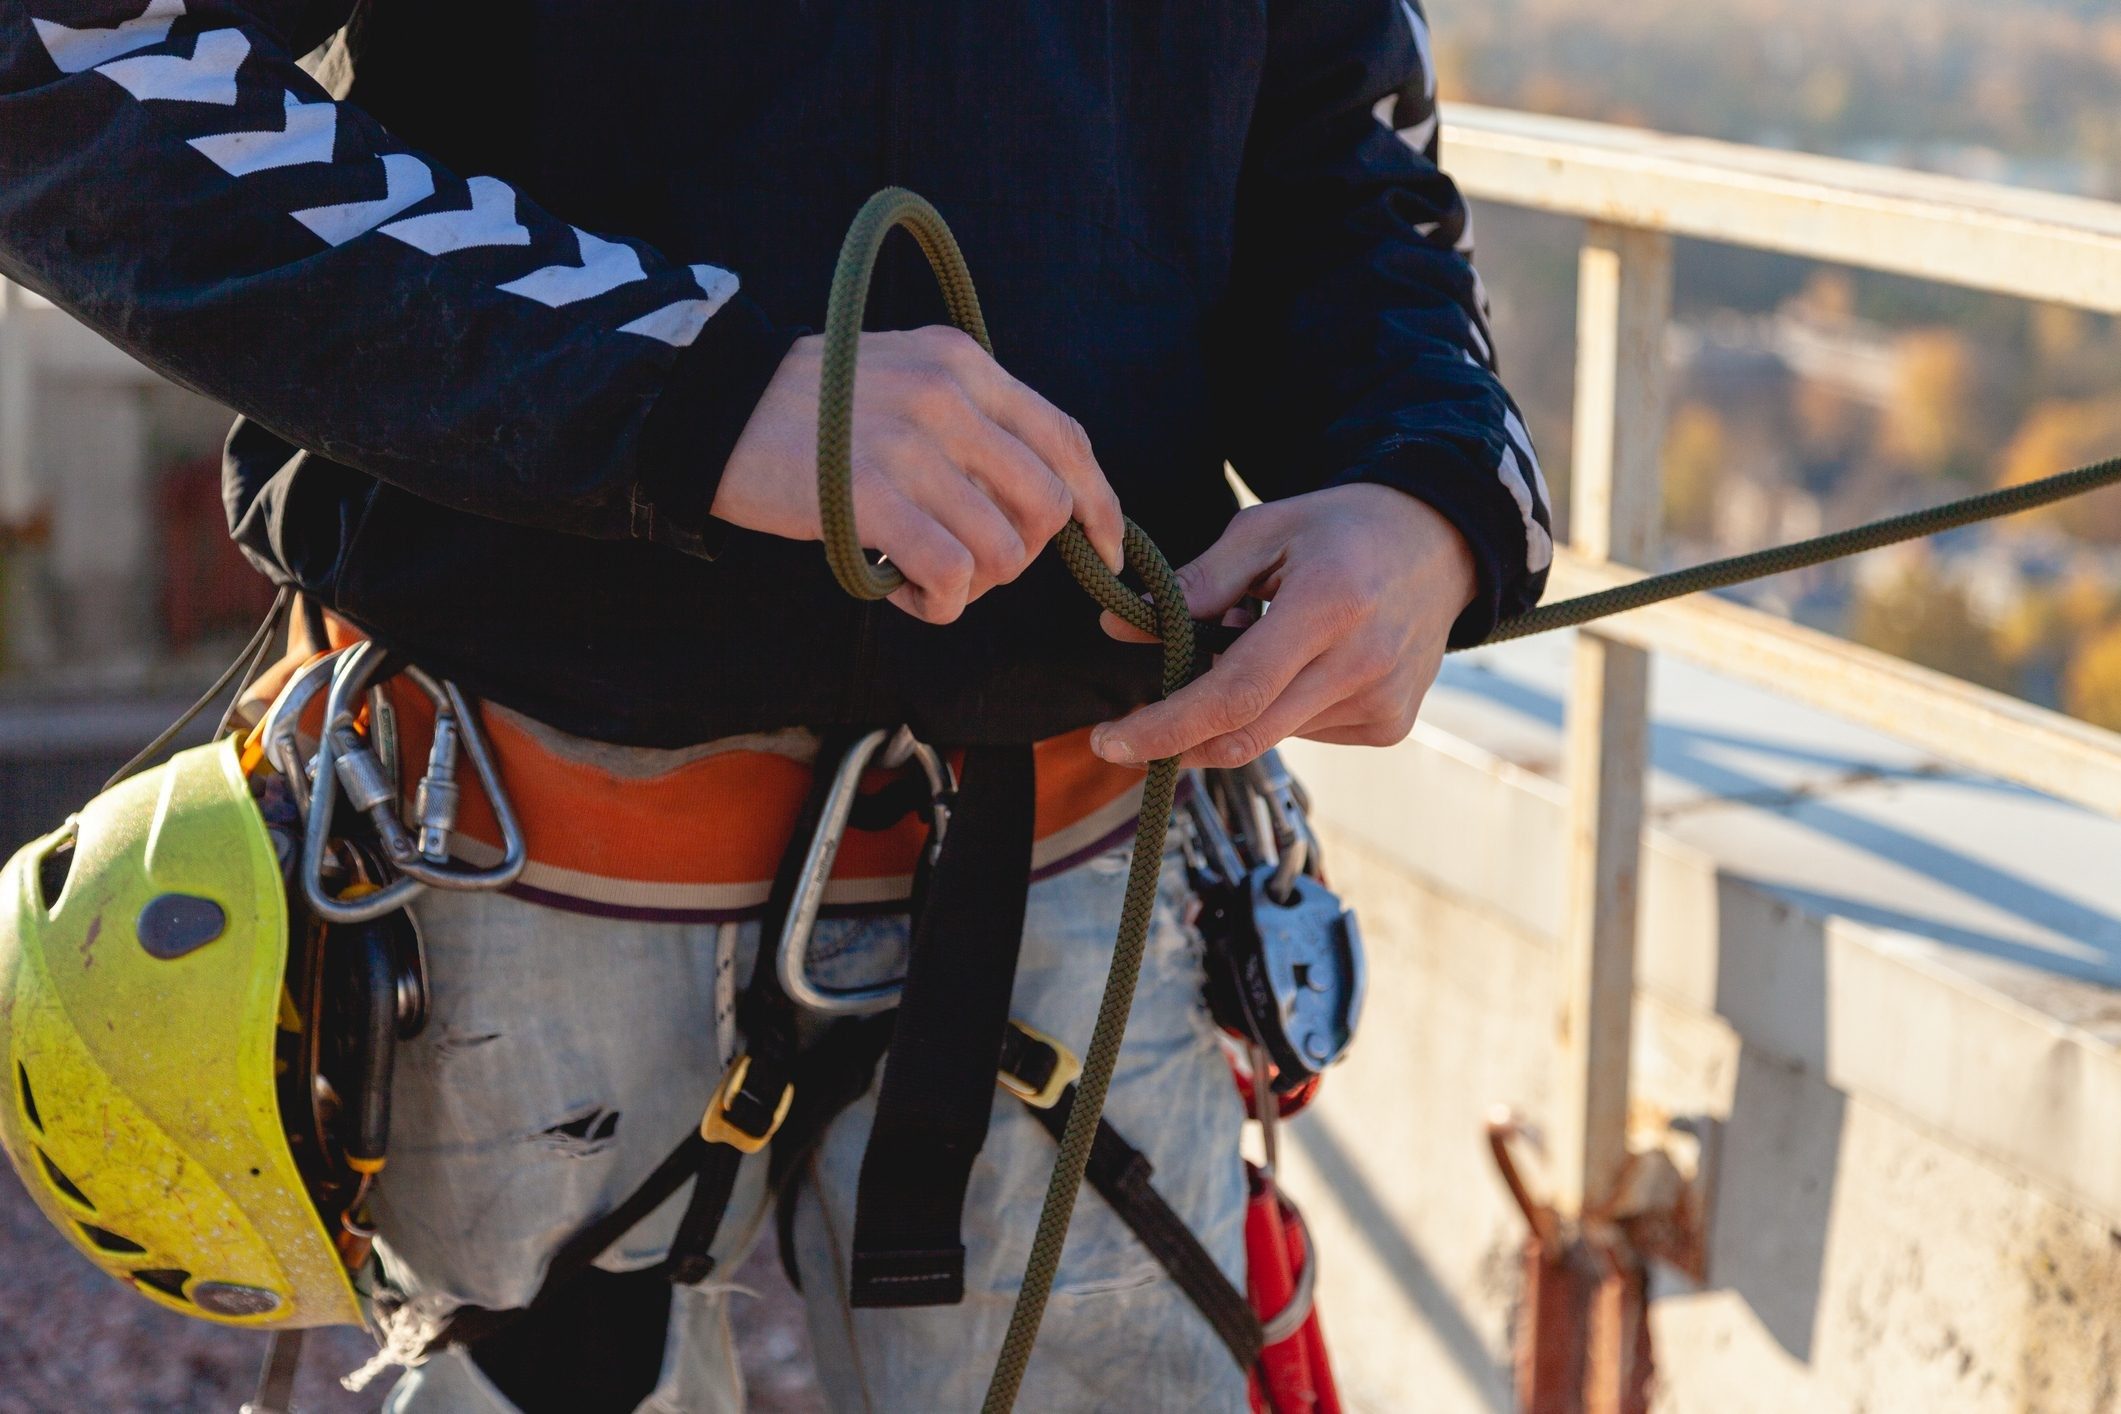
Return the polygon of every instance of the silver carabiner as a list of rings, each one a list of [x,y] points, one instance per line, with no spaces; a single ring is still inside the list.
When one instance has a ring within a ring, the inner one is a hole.
[[[851,988],[821,987],[808,975],[808,949],[840,845],[859,794],[861,779],[873,761],[891,768],[912,761],[920,767],[934,801],[928,855],[931,866],[948,826],[948,801],[956,786],[948,762],[933,748],[915,738],[908,727],[894,733],[881,728],[862,735],[849,748],[836,767],[816,827],[804,850],[796,890],[775,947],[779,979],[786,995],[807,1009],[830,1016],[863,1015],[887,1010],[898,1004],[904,980]]]
[[[1270,895],[1279,902],[1290,899],[1297,876],[1304,873],[1320,875],[1319,854],[1298,789],[1276,751],[1270,749],[1242,770],[1266,810],[1275,842],[1277,868],[1270,886]]]
[[[398,788],[355,726],[356,708],[384,661],[385,651],[371,640],[347,649],[334,664],[305,817],[301,878],[305,899],[316,914],[327,922],[346,924],[366,921],[402,907],[429,886],[455,890],[495,890],[514,882],[528,861],[524,838],[472,709],[453,683],[440,682],[414,667],[406,675],[436,704],[438,756],[453,756],[454,745],[444,749],[443,738],[463,743],[493,810],[503,838],[503,858],[496,867],[480,870],[453,868],[431,861],[397,812]],[[401,877],[356,899],[338,899],[325,890],[323,868],[337,796],[343,788],[352,804],[374,822],[387,859]],[[435,803],[422,805],[422,834],[433,824],[445,839],[454,816],[455,786],[452,760],[440,790],[432,792],[424,779],[420,798],[435,795]],[[453,724],[446,730],[440,725],[445,715]]]
[[[300,744],[300,721],[318,695],[328,687],[337,662],[346,650],[340,649],[325,653],[299,668],[265,714],[261,732],[262,749],[266,759],[286,779],[298,811],[306,814],[310,800],[312,758],[304,758]]]

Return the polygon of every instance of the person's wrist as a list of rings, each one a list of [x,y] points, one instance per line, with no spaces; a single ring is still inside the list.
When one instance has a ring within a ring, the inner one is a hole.
[[[1375,527],[1394,550],[1412,550],[1422,580],[1439,601],[1447,603],[1454,618],[1473,605],[1479,596],[1481,584],[1478,561],[1471,543],[1452,520],[1424,499],[1398,487],[1374,482],[1362,482],[1333,487],[1320,494],[1342,498],[1365,523]]]
[[[705,326],[693,345],[681,351],[641,431],[634,493],[635,535],[710,559],[723,540],[723,526],[712,514],[729,458],[790,347],[803,331],[774,326],[756,305],[740,296],[729,301]]]

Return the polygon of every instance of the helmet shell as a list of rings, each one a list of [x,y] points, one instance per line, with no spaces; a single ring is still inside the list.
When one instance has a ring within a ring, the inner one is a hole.
[[[62,829],[23,848],[0,873],[0,1146],[45,1214],[89,1259],[154,1302],[187,1315],[245,1327],[301,1327],[360,1322],[359,1308],[344,1268],[298,1173],[278,1108],[275,1049],[289,939],[288,902],[272,845],[230,738],[187,751],[100,794]]]

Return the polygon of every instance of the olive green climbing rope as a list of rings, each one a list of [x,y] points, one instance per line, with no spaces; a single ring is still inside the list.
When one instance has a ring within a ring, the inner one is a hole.
[[[820,394],[818,469],[821,532],[828,560],[840,585],[861,600],[883,599],[906,583],[896,566],[869,561],[856,527],[851,474],[852,409],[860,327],[876,256],[889,231],[902,226],[918,241],[939,282],[953,323],[993,351],[963,254],[940,215],[914,192],[889,187],[866,202],[844,241],[830,291]],[[1149,765],[1117,941],[1073,1107],[1064,1131],[1018,1298],[983,1408],[988,1414],[1012,1408],[1042,1318],[1126,1027],[1157,889],[1164,840],[1172,815],[1178,767],[1169,757]],[[1786,546],[1657,576],[1540,608],[1499,625],[1488,641],[1499,641],[1581,624],[1602,616],[1809,565],[2065,499],[2121,480],[2121,457],[2081,469]],[[1065,565],[1100,606],[1163,641],[1163,691],[1168,696],[1191,677],[1197,627],[1211,648],[1227,646],[1229,630],[1191,622],[1173,570],[1149,537],[1130,520],[1125,523],[1125,561],[1147,591],[1146,599],[1123,583],[1099,558],[1078,524],[1072,522],[1056,537]]]
[[[1499,624],[1486,642],[1499,642],[1568,627],[1675,598],[1813,566],[1858,553],[1935,534],[1988,519],[2019,513],[2121,482],[2121,457],[2069,471],[1790,544],[1639,579],[1613,588],[1546,605]]]
[[[942,218],[927,202],[907,190],[891,187],[864,205],[844,242],[830,292],[820,393],[818,472],[822,536],[834,576],[852,596],[872,600],[886,597],[905,582],[897,567],[870,563],[856,529],[851,480],[851,421],[860,325],[874,263],[884,237],[902,225],[917,239],[939,281],[952,321],[993,352],[963,255]],[[1019,1295],[984,1406],[990,1412],[1012,1407],[1043,1315],[1128,1019],[1156,897],[1164,840],[1171,819],[1178,773],[1177,760],[1163,758],[1148,768],[1114,955],[1073,1105],[1063,1134]],[[1127,563],[1148,590],[1154,610],[1104,565],[1078,524],[1071,522],[1058,537],[1062,558],[1078,581],[1101,606],[1163,641],[1163,690],[1167,695],[1187,681],[1193,659],[1193,627],[1172,569],[1150,538],[1129,519],[1123,536]]]

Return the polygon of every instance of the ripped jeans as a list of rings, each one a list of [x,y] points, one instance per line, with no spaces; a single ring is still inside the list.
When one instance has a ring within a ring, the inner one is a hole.
[[[735,1039],[716,1033],[716,951],[747,977],[758,929],[608,920],[561,912],[504,895],[430,893],[415,906],[429,951],[433,1015],[423,1035],[401,1048],[396,1079],[393,1156],[373,1200],[381,1268],[392,1298],[378,1314],[392,1349],[412,1349],[457,1305],[515,1308],[532,1298],[558,1245],[627,1196],[699,1121]],[[965,1204],[966,1301],[955,1307],[850,1310],[845,1269],[859,1167],[875,1108],[875,1085],[834,1123],[799,1180],[795,1249],[823,1391],[836,1411],[976,1410],[1015,1298],[1057,1146],[1023,1107],[999,1091]],[[1202,1317],[1101,1200],[1084,1188],[1019,1404],[1025,1410],[1243,1410],[1246,1379]],[[1170,857],[1107,1115],[1152,1160],[1156,1185],[1236,1283],[1243,1284],[1245,1183],[1238,1147],[1243,1113],[1203,1004],[1198,936],[1180,922],[1184,873]],[[1079,1050],[1087,1045],[1117,925],[1127,857],[1122,849],[1033,886],[1012,1014]],[[640,1408],[650,1414],[733,1414],[745,1405],[728,1316],[731,1289],[712,1280],[674,1294],[659,1386]],[[834,987],[886,981],[902,972],[909,939],[904,918],[824,920],[811,946],[813,976]],[[513,1408],[464,1352],[452,1349],[403,1374],[386,1407],[394,1414],[503,1414]],[[732,1272],[769,1223],[763,1152],[746,1161],[714,1251],[717,1272]],[[598,1264],[619,1272],[651,1266],[664,1257],[690,1189],[684,1189],[612,1247]]]

